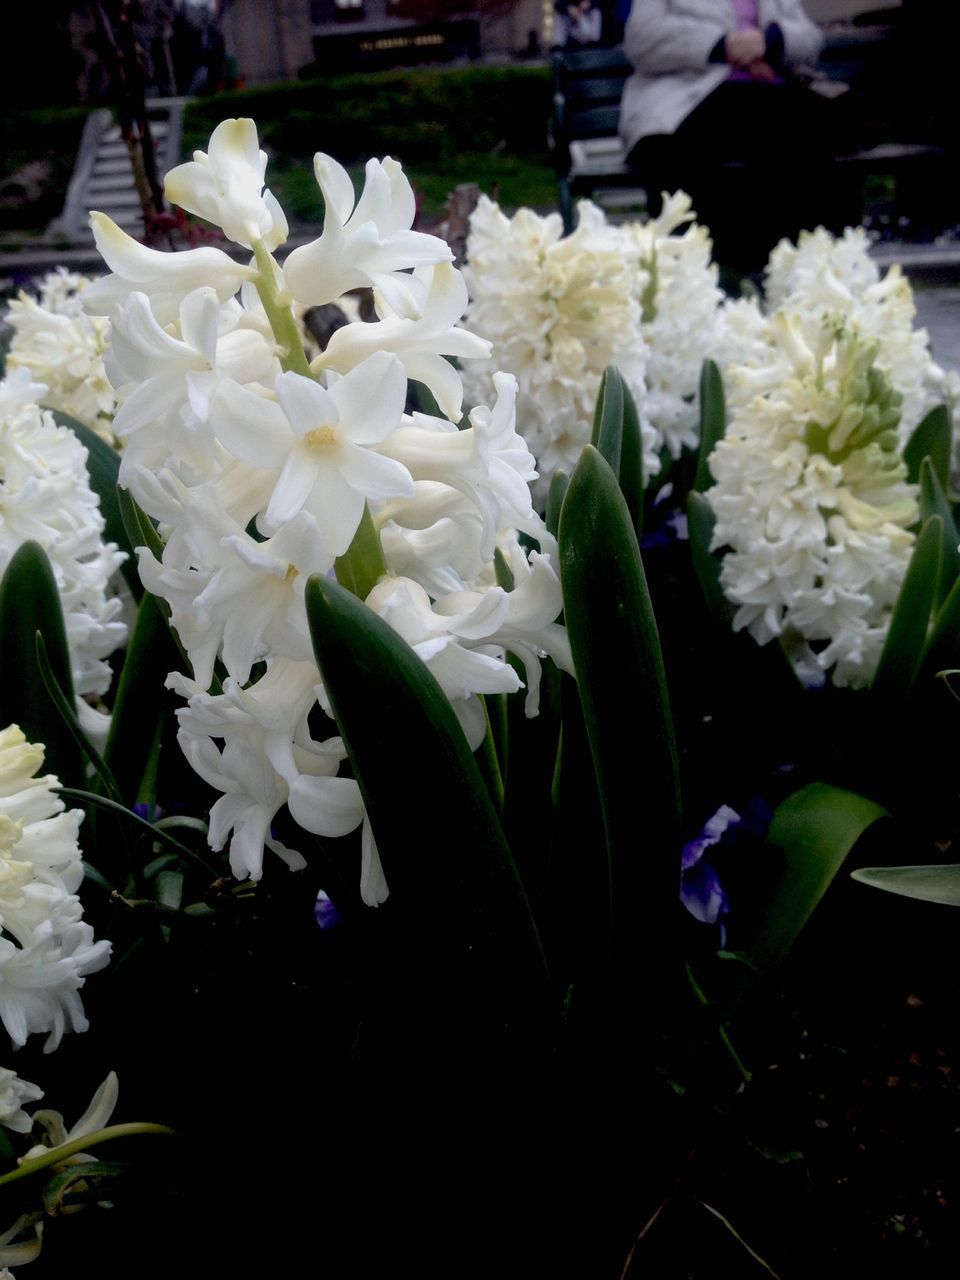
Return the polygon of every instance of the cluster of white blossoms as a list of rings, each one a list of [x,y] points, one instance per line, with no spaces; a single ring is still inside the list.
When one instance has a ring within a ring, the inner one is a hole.
[[[677,459],[684,448],[695,448],[699,440],[699,380],[704,358],[722,359],[727,344],[724,296],[719,287],[717,267],[711,261],[712,245],[707,228],[696,223],[689,196],[681,191],[664,198],[660,215],[643,223],[627,222],[619,231],[647,276],[642,292],[641,333],[647,349],[646,394],[640,404],[641,412],[656,432],[655,451],[665,446],[672,458]],[[656,454],[644,462],[646,474],[655,476],[661,465]]]
[[[601,210],[587,200],[578,204],[578,227],[565,238],[558,214],[542,217],[524,208],[511,219],[484,196],[471,217],[466,274],[471,297],[465,323],[492,343],[492,357],[463,372],[468,399],[479,393],[484,375],[492,368],[507,369],[520,380],[518,427],[535,455],[541,477],[538,492],[541,502],[554,471],[572,471],[590,435],[600,379],[606,365],[616,364],[639,405],[645,476],[659,474],[664,447],[676,458],[684,446],[696,445],[698,421],[697,389],[703,358],[712,355],[720,339],[723,312],[708,232],[693,222],[689,197],[681,192],[666,198],[660,216],[643,224],[610,225]]]
[[[43,1095],[43,1091],[37,1086],[19,1078],[13,1070],[0,1066],[0,1125],[18,1133],[29,1133],[32,1123],[31,1118],[24,1109],[24,1104],[39,1100]]]
[[[123,603],[112,591],[111,580],[123,559],[115,544],[103,542],[104,524],[97,497],[90,486],[86,465],[87,452],[72,431],[56,424],[50,412],[39,407],[47,388],[32,381],[28,371],[19,368],[0,381],[0,574],[24,541],[36,540],[49,557],[62,603],[78,707],[86,722],[88,709],[79,696],[104,694],[110,686],[111,672],[105,659],[126,640],[126,626],[118,618]]]
[[[44,385],[43,406],[68,414],[93,430],[109,443],[113,442],[111,421],[115,406],[115,395],[105,372],[103,359],[108,325],[106,318],[84,314],[82,296],[90,281],[84,276],[68,272],[62,268],[45,276],[40,283],[40,299],[23,290],[9,305],[7,323],[13,331],[7,358],[7,367],[26,369],[34,381]]]
[[[822,681],[829,670],[836,685],[865,685],[874,672],[915,539],[911,529],[918,517],[915,485],[908,484],[898,437],[901,397],[877,363],[878,341],[869,341],[829,316],[818,326],[784,308],[767,319],[763,335],[769,358],[763,363],[732,366],[726,372],[732,410],[726,432],[709,459],[716,484],[706,493],[716,515],[713,548],[726,548],[720,578],[727,596],[737,605],[734,629],[747,628],[761,644],[781,636],[799,671],[808,682]]]
[[[210,842],[217,850],[229,843],[230,866],[237,877],[261,876],[265,845],[296,867],[303,858],[273,837],[272,822],[284,804],[299,827],[322,836],[342,836],[363,824],[361,892],[368,904],[384,900],[386,887],[356,781],[339,773],[346,754],[340,737],[314,738],[325,702],[303,605],[307,577],[334,572],[370,583],[367,603],[402,634],[434,672],[475,748],[485,732],[480,693],[516,690],[521,683],[505,652],[515,653],[525,668],[529,713],[536,711],[540,656],[546,653],[570,670],[553,542],[531,504],[534,461],[515,428],[516,379],[501,373],[492,380],[493,408],[479,404],[459,431],[463,394],[459,373],[447,357],[486,358],[490,345],[457,325],[467,304],[466,288],[442,240],[411,230],[416,203],[400,164],[370,160],[359,200],[346,170],[320,153],[313,166],[326,209],[322,235],[278,263],[272,254],[288,235],[283,211],[264,185],[265,161],[252,120],[227,120],[214,130],[208,149],[166,175],[169,199],[218,226],[254,258],[241,264],[213,246],[169,254],[144,248],[100,213],[91,215],[97,246],[114,274],[86,290],[85,305],[111,317],[112,336],[107,368],[120,402],[113,427],[125,443],[120,480],[158,524],[165,546],[160,560],[142,548],[139,567],[147,588],[165,599],[194,671],[170,679],[189,704],[179,712],[179,740],[194,769],[222,794],[211,811]],[[300,341],[293,308],[335,302],[349,290],[372,288],[377,319],[345,324],[309,363]],[[405,412],[409,379],[427,385],[444,417]],[[493,562],[498,549],[514,571],[511,591],[498,587]],[[539,543],[539,553],[521,549],[520,532]]]
[[[36,776],[43,762],[43,746],[28,743],[17,725],[0,731],[0,997],[0,1018],[14,1045],[22,1046],[31,1033],[47,1034],[46,1051],[56,1048],[65,1030],[84,1031],[87,1025],[79,993],[87,975],[104,967],[109,960],[110,942],[94,940],[92,927],[84,922],[77,892],[84,875],[77,839],[82,812],[66,809],[56,790],[59,784],[53,775]],[[16,1101],[39,1097],[34,1088],[0,1074],[0,1106],[6,1118],[2,1122],[16,1128],[24,1124]]]
[[[955,372],[947,372],[932,359],[926,330],[914,327],[917,312],[911,287],[898,265],[892,265],[882,278],[877,264],[869,257],[870,242],[863,228],[848,228],[840,238],[821,228],[800,234],[796,245],[784,239],[773,251],[767,268],[765,292],[769,311],[785,308],[801,320],[809,333],[828,323],[842,323],[847,330],[876,345],[876,363],[902,397],[899,433],[903,445],[927,412],[938,404],[956,405],[960,400],[960,376]]]

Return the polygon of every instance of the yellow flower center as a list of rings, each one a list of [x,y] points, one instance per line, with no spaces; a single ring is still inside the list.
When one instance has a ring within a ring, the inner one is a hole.
[[[337,432],[334,426],[325,424],[307,432],[303,438],[305,444],[312,447],[328,447],[337,443]]]

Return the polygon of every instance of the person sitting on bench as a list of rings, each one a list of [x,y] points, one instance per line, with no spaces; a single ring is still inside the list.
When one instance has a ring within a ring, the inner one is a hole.
[[[845,221],[859,221],[859,202],[832,198],[827,180],[829,162],[837,150],[842,108],[813,93],[795,76],[797,66],[815,62],[822,45],[821,31],[804,12],[801,0],[634,0],[625,31],[624,49],[635,69],[625,85],[619,125],[629,164],[639,173],[654,213],[659,207],[660,192],[683,188],[690,194],[699,220],[711,229],[718,262],[739,271],[758,271],[781,236],[795,236],[800,229],[823,224],[840,231]]]

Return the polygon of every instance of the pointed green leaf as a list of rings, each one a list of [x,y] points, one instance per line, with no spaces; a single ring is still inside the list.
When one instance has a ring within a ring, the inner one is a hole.
[[[450,704],[436,680],[414,652],[389,625],[338,584],[314,574],[306,586],[307,611],[316,658],[372,826],[389,887],[391,908],[408,915],[412,946],[436,945],[435,966],[462,969],[467,960],[489,972],[498,991],[512,970],[516,979],[542,972],[543,959],[536,927],[499,819]]]
[[[940,671],[956,668],[960,663],[960,577],[958,577],[943,604],[935,616],[917,674],[916,680],[927,680]]]
[[[940,575],[943,540],[943,521],[939,515],[931,515],[925,523],[918,538],[897,600],[872,686],[876,690],[886,693],[904,693],[912,686],[926,642],[928,625]]]
[[[741,916],[737,925],[731,917],[729,948],[745,953],[752,964],[762,971],[770,971],[781,963],[852,849],[869,826],[888,813],[882,807],[861,795],[822,783],[811,783],[796,792],[776,808],[767,838],[768,851],[762,881],[757,887],[757,900]]]
[[[658,634],[632,520],[611,468],[593,446],[587,446],[572,477],[560,520],[559,555],[565,614],[604,820],[615,932],[621,946],[646,951],[648,960],[664,945],[660,930],[669,930],[678,894],[679,823],[680,806],[677,754]]]
[[[909,898],[960,907],[960,864],[945,865],[927,865],[859,868],[852,872],[853,879],[868,885]]]
[[[620,487],[631,515],[638,540],[642,537],[644,506],[643,442],[636,402],[630,389],[624,381],[623,386],[623,428],[619,474]]]
[[[152,521],[138,506],[129,490],[119,484],[116,489],[117,503],[130,545],[135,549],[140,546],[145,546],[152,552],[157,560],[162,560],[163,543]]]
[[[915,429],[903,450],[903,457],[908,469],[908,479],[915,484],[919,481],[921,463],[925,457],[929,457],[934,471],[945,492],[949,484],[952,431],[951,414],[946,405],[938,405],[929,411]]]
[[[604,458],[618,477],[620,472],[624,419],[624,385],[619,370],[613,365],[606,367],[601,379],[595,411],[591,444]]]
[[[117,496],[117,489],[120,460],[118,453],[85,424],[59,410],[53,410],[53,416],[58,424],[72,430],[87,450],[87,468],[91,487],[99,498],[100,510],[105,522],[105,540],[116,544],[128,556],[121,569],[135,599],[139,600],[143,591],[137,568],[137,560],[121,514]]]
[[[726,411],[725,396],[721,373],[716,363],[710,359],[703,361],[699,385],[700,427],[700,442],[694,484],[694,488],[703,494],[714,481],[707,462],[718,441],[723,437],[726,426]]]
[[[68,700],[60,687],[48,657],[42,633],[38,631],[36,635],[37,661],[42,681],[53,706],[80,750],[93,766],[108,794],[115,800],[119,801],[120,797],[116,782],[102,758],[80,725],[75,708]]]
[[[122,799],[131,806],[136,800],[155,740],[154,730],[168,711],[169,696],[164,683],[168,673],[180,667],[180,653],[156,598],[150,593],[144,593],[130,639],[117,688],[109,734],[105,750],[105,761],[115,777]]]
[[[194,863],[206,873],[215,878],[222,873],[222,867],[217,867],[170,835],[162,828],[142,818],[132,810],[106,797],[83,789],[64,786],[59,791],[64,799],[77,801],[79,804],[106,811],[130,823],[142,832],[149,833],[154,841],[164,844],[173,850],[188,862]]]
[[[920,504],[921,518],[925,521],[932,515],[939,515],[943,522],[941,567],[936,597],[937,606],[943,603],[960,574],[960,535],[957,531],[951,506],[929,457],[924,457],[920,465]]]
[[[548,530],[555,538],[559,527],[560,512],[569,482],[569,477],[566,472],[557,470],[554,474],[550,483],[546,508],[545,521]]]
[[[724,594],[720,579],[721,561],[710,549],[715,523],[715,516],[709,502],[702,493],[691,489],[687,501],[688,535],[694,569],[709,611],[724,630],[729,629],[733,615],[733,607]]]
[[[60,598],[50,563],[41,545],[28,540],[13,555],[0,583],[0,687],[0,727],[17,723],[29,741],[45,745],[45,768],[66,783],[84,781],[83,757],[72,734],[58,712],[45,687],[37,655],[37,631],[43,636],[50,668],[69,706],[75,705],[70,657]]]

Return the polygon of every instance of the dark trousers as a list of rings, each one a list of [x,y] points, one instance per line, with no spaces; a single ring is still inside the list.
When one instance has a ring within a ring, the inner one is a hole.
[[[841,176],[831,158],[849,147],[853,132],[850,106],[841,99],[828,100],[798,85],[727,81],[714,90],[682,123],[674,134],[645,137],[631,151],[629,159],[647,190],[654,214],[659,210],[661,193],[682,189],[690,193],[698,221],[710,228],[716,261],[737,271],[760,271],[773,247],[784,235],[793,239],[801,229],[823,225],[836,232],[861,218],[860,188]]]

